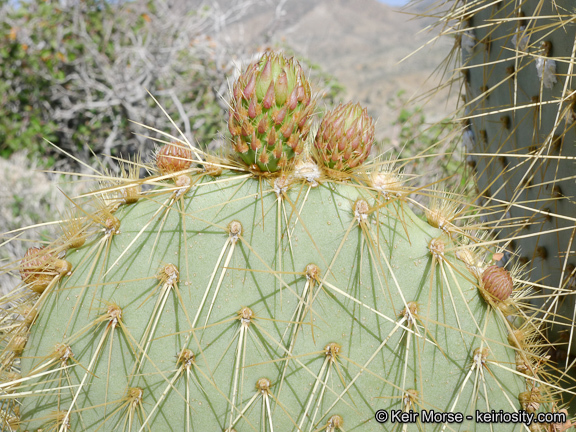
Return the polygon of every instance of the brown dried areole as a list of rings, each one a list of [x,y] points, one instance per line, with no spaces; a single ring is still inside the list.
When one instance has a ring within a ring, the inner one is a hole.
[[[504,301],[508,299],[512,293],[513,289],[513,281],[509,272],[503,268],[494,265],[486,267],[482,274],[482,292],[487,294],[490,299],[494,300]]]
[[[163,146],[162,146],[156,155],[155,160],[156,166],[162,175],[167,175],[172,174],[189,169],[192,164],[192,157],[193,157],[191,149],[181,143],[174,142]]]
[[[49,286],[56,276],[61,276],[70,273],[72,266],[68,261],[56,258],[44,248],[33,247],[28,249],[21,262],[19,269],[22,280],[27,283],[30,289],[40,294]]]

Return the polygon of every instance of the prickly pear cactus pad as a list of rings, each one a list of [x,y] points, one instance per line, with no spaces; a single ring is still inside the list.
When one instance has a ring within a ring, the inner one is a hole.
[[[519,272],[491,266],[490,241],[476,236],[478,225],[465,226],[471,220],[458,196],[411,188],[406,178],[391,166],[371,161],[346,170],[347,179],[323,175],[322,160],[312,160],[305,151],[277,173],[256,170],[238,154],[220,159],[205,154],[185,141],[166,136],[147,178],[106,179],[106,186],[75,200],[75,213],[65,225],[62,237],[42,249],[35,249],[8,270],[20,270],[22,284],[2,302],[9,306],[2,319],[2,419],[4,430],[57,431],[334,431],[433,430],[515,431],[535,428],[517,423],[481,423],[475,412],[527,413],[558,412],[561,407],[558,379],[552,376],[539,340],[540,324],[523,300],[532,290],[521,282]],[[419,216],[413,212],[415,193],[433,195],[430,207]],[[412,411],[414,423],[399,424],[393,414]],[[564,427],[558,421],[545,427]]]

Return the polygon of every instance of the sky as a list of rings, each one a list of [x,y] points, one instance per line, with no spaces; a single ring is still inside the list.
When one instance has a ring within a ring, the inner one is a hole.
[[[378,0],[379,2],[394,6],[402,6],[406,4],[409,0]]]

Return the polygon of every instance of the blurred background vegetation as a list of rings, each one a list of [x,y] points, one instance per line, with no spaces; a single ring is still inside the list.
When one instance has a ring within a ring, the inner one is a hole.
[[[254,54],[247,49],[240,51],[236,45],[220,45],[210,34],[215,20],[220,19],[230,25],[249,11],[251,2],[236,2],[234,15],[218,17],[219,12],[205,5],[195,8],[183,1],[169,3],[157,0],[118,2],[91,0],[64,1],[34,0],[17,2],[1,0],[0,38],[0,155],[6,158],[15,152],[24,150],[43,165],[52,166],[61,159],[68,164],[70,160],[46,144],[46,140],[84,161],[89,161],[93,155],[128,156],[137,152],[146,153],[152,149],[152,142],[141,135],[148,133],[135,123],[140,123],[163,130],[170,122],[147,92],[151,93],[190,140],[205,148],[220,139],[219,134],[226,129],[226,103],[229,79],[234,73],[235,63],[244,62]],[[310,69],[321,81],[328,99],[334,98],[342,87],[316,67]]]
[[[372,34],[368,24],[357,23],[358,17],[347,23],[351,10],[362,12],[378,25],[386,18],[391,25],[399,21],[389,7],[372,0],[225,0],[219,1],[165,0],[102,1],[98,0],[0,0],[0,231],[5,239],[21,234],[12,231],[24,226],[61,218],[66,198],[61,190],[71,197],[89,188],[83,177],[62,177],[61,172],[74,172],[86,176],[98,171],[118,172],[117,157],[134,158],[136,154],[147,155],[154,149],[153,133],[139,124],[176,134],[176,129],[167,118],[166,113],[190,141],[213,152],[226,145],[227,102],[229,87],[239,69],[268,49],[280,49],[297,56],[321,95],[320,112],[348,99],[351,87],[365,89],[359,99],[378,120],[376,154],[386,152],[386,158],[413,157],[425,153],[437,155],[421,159],[405,167],[407,173],[426,173],[421,182],[430,182],[464,168],[461,152],[457,151],[456,126],[449,121],[437,122],[440,110],[434,109],[433,127],[420,105],[406,103],[411,98],[382,72],[379,77],[355,59],[351,65],[343,61],[334,68],[327,67],[332,58],[345,58],[344,53],[336,51],[327,59],[333,45],[345,49],[342,40],[354,42],[352,25]],[[327,41],[314,42],[315,33],[311,32],[312,49],[302,50],[303,26],[318,31],[323,19],[337,22],[344,39],[334,39],[316,55],[314,49]],[[37,232],[24,234],[38,245],[38,238],[48,241],[58,227],[54,224],[41,226]],[[19,259],[24,251],[14,249],[17,242],[10,242],[0,259],[5,262]],[[360,83],[342,82],[334,75],[339,70],[352,71]],[[375,83],[387,80],[391,91],[377,90]],[[382,58],[387,66],[390,62],[387,44]],[[403,23],[395,31],[415,32]],[[380,69],[382,59],[366,63]],[[349,51],[362,57],[354,44]],[[320,23],[306,21],[317,15]],[[410,74],[399,72],[400,79]],[[430,67],[423,76],[433,73]],[[280,30],[293,37],[284,37]]]

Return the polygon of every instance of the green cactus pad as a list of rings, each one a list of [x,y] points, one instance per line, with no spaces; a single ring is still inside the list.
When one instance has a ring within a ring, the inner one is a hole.
[[[511,347],[508,341],[509,324],[498,307],[489,306],[481,295],[471,264],[455,257],[465,251],[444,232],[419,219],[401,199],[387,199],[368,185],[325,183],[315,187],[296,181],[277,195],[272,185],[241,175],[226,173],[217,180],[207,176],[192,177],[190,190],[150,191],[135,204],[121,206],[114,212],[120,223],[119,232],[98,233],[77,250],[69,250],[66,257],[73,265],[72,274],[48,288],[22,357],[22,375],[26,380],[17,391],[35,393],[21,398],[21,426],[28,430],[59,430],[204,431],[297,430],[360,431],[401,430],[401,425],[375,421],[377,410],[456,412],[474,416],[476,410],[518,412],[518,395],[526,390],[526,378],[516,371],[516,357],[531,354]],[[490,431],[492,426],[465,420],[462,424],[448,424],[446,430]],[[444,423],[424,424],[421,419],[407,430],[443,430]],[[498,431],[521,430],[517,424],[498,424]]]

